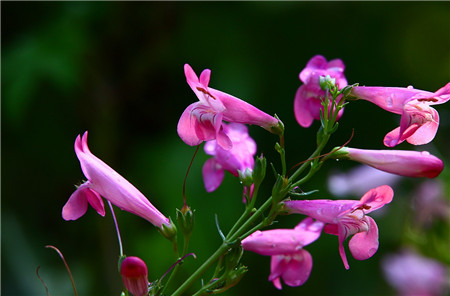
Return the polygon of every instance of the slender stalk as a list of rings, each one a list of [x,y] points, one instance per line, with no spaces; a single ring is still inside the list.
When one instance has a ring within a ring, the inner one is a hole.
[[[120,254],[121,258],[123,255],[123,248],[122,244],[121,237],[119,229],[117,220],[114,212],[113,207],[110,201],[108,199],[108,202],[112,215],[115,225],[118,239]]]

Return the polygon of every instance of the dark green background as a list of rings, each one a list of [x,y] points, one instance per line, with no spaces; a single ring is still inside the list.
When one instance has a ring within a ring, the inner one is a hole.
[[[211,86],[239,97],[272,114],[277,113],[285,124],[288,166],[303,160],[314,150],[317,122],[307,130],[297,125],[292,108],[295,92],[300,84],[298,75],[312,55],[321,54],[329,59],[340,58],[347,64],[345,74],[349,82],[377,86],[412,86],[433,92],[450,81],[450,2],[249,2],[1,2],[2,19],[2,295],[45,295],[44,289],[34,272],[38,265],[52,295],[72,295],[69,279],[56,253],[43,247],[48,244],[56,245],[64,254],[72,270],[80,295],[120,295],[122,285],[117,269],[118,247],[110,212],[103,219],[90,208],[85,216],[76,221],[66,222],[61,218],[61,209],[83,176],[73,149],[75,137],[88,129],[90,150],[115,169],[142,191],[165,215],[175,217],[175,207],[181,208],[183,179],[195,149],[184,144],[177,136],[176,124],[184,108],[197,99],[186,83],[183,70],[184,63],[189,63],[199,75],[203,68],[212,69]],[[396,190],[394,201],[381,215],[375,216],[380,229],[380,250],[368,261],[356,261],[348,254],[351,268],[346,272],[338,254],[337,238],[324,234],[317,242],[305,248],[313,254],[314,266],[310,279],[302,288],[286,287],[279,293],[268,280],[270,258],[246,252],[242,262],[249,266],[248,276],[225,295],[383,295],[393,292],[383,279],[379,263],[384,253],[398,250],[402,243],[403,224],[409,216],[411,192],[420,179],[405,179]],[[186,272],[195,268],[221,243],[214,224],[214,213],[218,214],[221,228],[226,232],[243,209],[239,183],[228,173],[220,189],[210,195],[204,192],[200,168],[207,158],[202,151],[196,158],[187,182],[187,202],[196,210],[197,222],[190,251],[198,254],[198,259],[187,258],[184,268]],[[174,261],[171,247],[147,221],[117,209],[126,254],[141,257],[148,263],[150,281],[160,277]],[[353,127],[355,132],[351,147],[381,149],[383,136],[398,124],[399,116],[388,113],[366,102],[352,102],[346,109],[339,131],[329,147],[340,145],[347,140]],[[448,162],[450,119],[449,104],[436,106],[441,116],[441,125],[434,143],[417,149],[430,151]],[[272,148],[277,138],[258,127],[249,127],[258,144],[258,151],[280,167]],[[326,188],[327,169],[354,167],[354,163],[329,163],[303,190],[321,189],[316,198],[330,198]],[[281,217],[277,227],[295,227],[301,216]],[[269,170],[262,196],[269,194],[274,178]],[[405,142],[399,149],[416,149]],[[439,178],[448,181],[448,168]]]

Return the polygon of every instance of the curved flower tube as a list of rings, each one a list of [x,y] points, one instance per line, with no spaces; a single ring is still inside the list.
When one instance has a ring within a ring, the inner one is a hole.
[[[317,55],[309,60],[305,68],[300,72],[299,77],[303,84],[296,92],[294,103],[294,111],[297,122],[303,127],[307,128],[312,125],[313,120],[320,120],[320,114],[323,107],[320,100],[325,97],[325,91],[320,87],[319,80],[320,76],[325,76],[329,75],[332,79],[335,79],[339,89],[341,89],[347,85],[347,81],[343,73],[345,68],[344,63],[339,59],[335,59],[328,62],[322,55]],[[343,109],[341,109],[338,114],[337,119],[341,117],[343,113]]]
[[[358,99],[367,100],[392,113],[401,114],[401,119],[400,126],[396,128],[387,134],[384,139],[384,145],[388,147],[393,147],[401,143],[406,140],[409,144],[420,145],[426,144],[432,141],[436,135],[439,124],[439,115],[437,111],[430,106],[447,102],[450,98],[450,82],[434,93],[428,91],[418,90],[411,87],[406,88],[394,87],[367,87],[361,86],[353,87],[349,96]]]
[[[278,289],[282,289],[280,277],[288,286],[299,286],[304,284],[308,279],[312,269],[312,257],[308,251],[302,249],[302,248],[318,239],[325,224],[319,221],[315,221],[311,218],[306,218],[293,229],[276,229],[264,231],[256,231],[241,242],[244,250],[251,251],[262,255],[271,256],[271,273],[268,280],[273,282],[274,286]]]
[[[408,177],[422,177],[435,178],[441,173],[444,167],[443,161],[426,151],[418,152],[420,151],[396,150],[374,150],[360,149],[344,147],[339,153],[344,153],[343,158],[347,158],[373,167],[382,171]]]
[[[232,143],[230,139],[225,133],[223,129],[223,121],[238,123],[258,125],[273,133],[280,134],[281,132],[277,119],[267,114],[253,106],[235,97],[207,86],[209,85],[211,71],[207,68],[202,72],[199,78],[188,64],[185,64],[184,69],[187,82],[197,96],[199,101],[188,106],[183,113],[178,123],[177,130],[180,137],[185,143],[191,146],[199,145],[202,141],[216,140],[218,145],[227,150],[231,149]]]
[[[346,269],[350,269],[343,245],[344,240],[351,236],[349,243],[349,248],[354,258],[358,260],[364,260],[370,258],[376,253],[379,244],[378,239],[378,228],[374,220],[370,217],[365,215],[392,201],[393,195],[393,191],[391,187],[384,185],[368,191],[359,201],[355,200],[295,200],[283,202],[288,213],[298,213],[306,215],[326,224],[323,230],[327,233],[337,235],[339,240],[339,253]]]
[[[88,180],[77,188],[64,206],[62,212],[62,217],[66,220],[75,220],[84,215],[87,210],[88,202],[100,215],[105,216],[104,204],[100,196],[102,196],[123,210],[130,212],[147,220],[154,225],[160,228],[164,225],[170,226],[169,218],[167,218],[155,208],[143,194],[130,183],[101,160],[91,153],[88,147],[87,142],[88,132],[85,132],[82,138],[78,135],[75,142],[75,151],[80,163],[82,171]]]
[[[203,167],[203,176],[205,187],[208,193],[217,189],[220,185],[223,179],[225,169],[238,178],[239,175],[238,170],[242,172],[253,170],[254,162],[255,162],[254,157],[256,153],[256,142],[248,135],[248,129],[245,125],[236,123],[231,123],[227,125],[223,124],[224,133],[228,136],[232,143],[232,149],[226,150],[219,145],[218,145],[216,140],[209,141],[204,145],[204,149],[207,154],[215,156],[206,161]]]

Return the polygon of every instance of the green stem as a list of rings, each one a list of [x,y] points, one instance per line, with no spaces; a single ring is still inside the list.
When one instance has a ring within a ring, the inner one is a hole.
[[[244,223],[236,232],[229,237],[229,242],[233,242],[235,240],[245,232],[247,228],[257,220],[262,214],[265,211],[271,206],[272,202],[272,195],[271,197],[267,199],[265,203]]]
[[[311,159],[316,157],[320,155],[321,152],[326,145],[330,137],[330,135],[329,134],[325,134],[324,137],[321,142],[316,149],[311,155],[308,159]],[[301,165],[289,178],[289,182],[290,180],[291,182],[298,178],[301,173],[308,167],[313,160],[309,160]]]
[[[172,296],[176,296],[180,295],[188,289],[193,283],[195,281],[208,269],[210,268],[212,264],[220,258],[228,249],[228,245],[224,242],[198,269],[172,294]]]
[[[265,210],[267,210],[272,203],[272,196],[236,231],[234,233],[230,232],[227,237],[227,239],[196,271],[171,295],[176,296],[180,295],[188,289],[192,284],[195,281],[205,272],[210,268],[212,264],[218,260],[229,248],[228,242],[232,242],[235,240],[241,235],[246,232],[246,229],[258,219]]]

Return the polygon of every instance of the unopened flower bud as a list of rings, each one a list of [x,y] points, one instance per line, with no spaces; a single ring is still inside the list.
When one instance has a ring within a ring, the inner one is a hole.
[[[327,76],[320,76],[319,78],[319,82],[321,89],[325,90],[329,89],[333,89],[334,88],[336,83],[336,79],[331,77],[330,75],[325,75]]]
[[[272,191],[273,202],[277,203],[283,199],[286,195],[288,191],[290,185],[288,179],[283,177],[280,175],[278,175],[277,179],[273,188]]]
[[[239,178],[243,185],[246,186],[251,186],[253,183],[253,173],[251,169],[250,168],[246,168],[244,171],[238,170]]]
[[[177,213],[176,214],[178,227],[179,227],[181,232],[184,236],[189,237],[193,230],[194,226],[194,212],[188,207],[183,207],[181,211],[177,209]]]
[[[262,183],[263,179],[265,178],[267,163],[266,159],[262,154],[261,156],[256,158],[253,170],[253,182],[258,185]]]
[[[148,294],[148,271],[147,267],[145,263],[141,258],[130,256],[125,258],[122,262],[120,270],[122,277],[123,282],[128,291],[134,296],[144,296]]]

